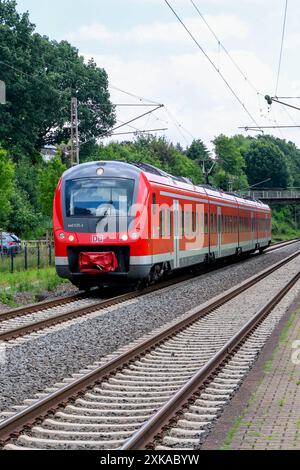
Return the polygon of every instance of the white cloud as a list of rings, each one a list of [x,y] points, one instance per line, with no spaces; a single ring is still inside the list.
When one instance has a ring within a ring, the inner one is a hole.
[[[234,134],[238,132],[238,126],[254,125],[251,119],[234,97],[208,61],[193,43],[179,23],[171,19],[169,21],[154,21],[150,23],[133,26],[122,32],[109,29],[103,24],[96,22],[82,26],[77,33],[68,34],[68,38],[77,44],[87,58],[94,57],[99,66],[103,67],[107,70],[110,82],[126,90],[164,104],[189,133],[184,133],[184,139],[164,109],[133,124],[141,129],[168,126],[167,136],[173,141],[190,142],[193,134],[196,138],[203,138],[208,145],[218,133]],[[237,63],[262,95],[258,95],[236,69],[224,53],[219,51],[216,41],[198,16],[185,17],[186,23],[226,78],[241,100],[260,125],[273,125],[275,118],[279,124],[291,123],[284,109],[274,106],[268,110],[263,94],[271,93],[275,86],[275,77],[279,51],[279,40],[275,33],[281,21],[280,11],[275,9],[271,11],[273,21],[258,15],[257,24],[236,14],[225,14],[220,11],[217,15],[210,14],[205,17],[226,46]],[[300,95],[300,81],[289,74],[290,66],[285,62],[295,54],[295,48],[300,42],[299,35],[297,31],[288,32],[280,84],[280,90]],[[125,121],[136,116],[141,109],[121,108],[118,112],[118,119]],[[114,102],[128,102],[128,98],[112,89],[112,98]],[[298,132],[286,131],[285,136],[293,139],[300,144]],[[213,0],[213,4],[228,4],[223,0]],[[294,119],[298,119],[296,112],[290,111]],[[249,0],[243,0],[242,4],[247,4],[249,9]],[[280,131],[273,131],[277,136],[281,137]],[[151,3],[157,0],[142,0]]]
[[[155,22],[151,24],[144,24],[138,25],[122,33],[106,29],[106,26],[100,23],[93,23],[82,26],[77,33],[70,33],[66,36],[72,41],[95,41],[100,40],[107,41],[108,45],[122,44],[127,43],[139,43],[152,45],[156,43],[189,46],[187,34],[178,22],[171,21],[169,22]],[[216,15],[218,16],[207,15],[206,19],[219,33],[224,38],[233,37],[237,39],[246,38],[248,31],[248,26],[235,15]],[[201,42],[204,43],[211,39],[211,33],[208,31],[200,17],[189,17],[184,20],[193,33],[198,37],[201,32]]]
[[[67,34],[65,37],[71,41],[79,41],[84,40],[82,41],[105,40],[111,40],[115,37],[115,33],[109,30],[105,25],[97,23],[93,23],[81,26],[77,33],[72,32]]]
[[[95,56],[96,61],[108,71],[111,82],[124,89],[159,102],[163,102],[176,118],[192,135],[202,138],[208,143],[221,132],[231,134],[238,132],[238,126],[253,124],[227,88],[200,52],[170,56],[167,60],[163,60],[158,57],[150,62],[146,60],[124,60],[117,56]],[[223,67],[225,75],[234,77],[233,85],[236,91],[253,114],[260,121],[259,114],[260,102],[249,86],[245,85],[238,74],[233,75],[232,66],[229,61],[224,61]],[[234,51],[234,57],[242,66],[246,64],[251,71],[251,76],[260,76],[262,86],[267,89],[273,77],[271,70],[257,59],[253,53],[242,51]],[[172,140],[186,143],[164,110],[158,112],[150,118],[145,118],[134,124],[141,129],[149,128],[149,124],[154,128],[167,126],[169,130],[166,135]],[[123,121],[130,119],[139,113],[140,109],[127,109],[122,108],[119,112],[119,118]],[[114,102],[127,101],[129,98],[112,89],[112,98]],[[192,137],[185,133],[186,137],[189,143]],[[211,53],[213,59],[217,61],[217,56]],[[161,117],[162,121],[156,119]]]

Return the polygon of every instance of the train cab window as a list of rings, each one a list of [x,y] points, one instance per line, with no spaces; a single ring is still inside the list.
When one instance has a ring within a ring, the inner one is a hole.
[[[66,181],[66,217],[94,217],[123,216],[127,216],[133,204],[134,188],[135,184],[134,180],[119,178],[83,178],[81,179]]]

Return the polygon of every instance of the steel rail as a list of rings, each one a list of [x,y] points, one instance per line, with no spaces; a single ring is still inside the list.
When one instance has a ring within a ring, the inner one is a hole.
[[[99,367],[80,378],[68,384],[20,412],[5,420],[0,423],[0,442],[3,444],[13,436],[17,436],[22,431],[24,427],[32,426],[36,421],[45,417],[49,412],[53,412],[59,407],[68,405],[69,400],[73,400],[85,393],[87,389],[91,389],[96,384],[113,375],[136,359],[143,356],[163,342],[176,335],[181,331],[245,291],[285,265],[300,255],[300,250],[295,253],[242,283],[237,287],[231,289],[224,294],[217,296],[213,301],[207,302],[204,306],[195,308],[191,311],[189,316],[179,321],[174,325],[168,326],[158,334],[148,339],[104,365]]]
[[[50,308],[70,303],[87,298],[89,295],[83,292],[79,292],[73,295],[58,297],[54,299],[48,300],[38,303],[29,305],[11,310],[0,314],[0,322],[28,315],[34,313],[46,310]]]
[[[300,278],[300,272],[285,285],[283,289],[267,303],[208,361],[160,410],[148,420],[140,430],[135,434],[122,446],[121,450],[140,450],[148,448],[154,448],[156,439],[161,440],[164,434],[169,428],[175,424],[178,419],[182,417],[183,409],[187,409],[199,396],[200,392],[217,371],[221,367],[232,357],[232,353],[242,345],[246,339],[257,327],[284,297]]]
[[[82,307],[38,321],[34,322],[6,331],[0,333],[0,341],[7,342],[42,330],[95,312],[139,297],[186,281],[194,278],[195,274],[184,274],[177,278],[173,278],[146,288],[140,291],[129,292],[124,294],[100,301],[89,306]],[[34,304],[30,306],[10,311],[0,315],[0,322],[9,320],[22,317],[34,313],[39,313],[52,307],[57,306],[64,305],[73,301],[79,300],[84,298],[88,298],[88,294],[80,293],[73,296],[59,298],[39,304]],[[267,248],[270,252],[290,244],[295,243],[300,240],[294,240],[292,241],[284,242],[284,245],[280,242],[272,247]],[[213,271],[218,268],[213,266],[206,268],[199,274],[205,274]],[[239,262],[243,259],[235,259],[234,262]]]
[[[17,318],[46,310],[50,308],[63,305],[87,298],[90,296],[95,296],[97,293],[97,289],[94,289],[91,293],[80,292],[72,295],[59,297],[34,304],[32,304],[14,309],[8,311],[0,314],[0,322],[5,321],[12,319]],[[288,245],[293,244],[300,241],[300,239],[294,239],[283,242],[278,242],[271,245],[266,251],[272,251]]]
[[[34,322],[6,331],[0,333],[0,341],[7,342],[42,330],[95,312],[139,297],[186,281],[194,278],[195,274],[184,274],[177,278],[173,278],[146,288],[140,291],[128,292],[124,294],[100,301],[89,306],[82,307],[38,321]],[[0,325],[1,322],[17,318],[25,317],[30,314],[43,312],[49,308],[66,304],[89,297],[84,293],[80,293],[72,296],[68,296],[44,302],[40,304],[35,304],[10,311],[0,315]],[[299,242],[297,238],[296,240],[275,244],[266,250],[273,251],[285,246]],[[206,268],[199,274],[205,274],[213,271],[217,268],[214,266]],[[244,258],[233,260],[239,262]]]

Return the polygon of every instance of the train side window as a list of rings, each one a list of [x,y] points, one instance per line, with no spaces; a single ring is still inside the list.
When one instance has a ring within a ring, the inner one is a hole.
[[[204,234],[205,231],[204,222],[205,224],[204,219],[204,214],[202,211],[199,215],[200,221],[200,234]]]
[[[160,212],[160,238],[165,237],[166,232],[165,229],[165,212],[166,211],[162,210]]]
[[[171,213],[170,209],[167,209],[167,237],[170,237],[171,235]]]
[[[192,230],[193,234],[197,233],[197,220],[196,213],[194,212],[192,212]]]
[[[183,237],[185,233],[185,214],[184,209],[182,209],[181,222],[181,231]]]
[[[152,196],[152,208],[153,214],[156,214],[156,201],[157,203],[156,193],[153,193]]]
[[[208,234],[208,215],[209,214],[205,213],[205,224],[204,222],[205,228],[205,234]]]
[[[190,214],[191,213],[187,212],[185,214],[185,234],[188,235],[190,234]]]

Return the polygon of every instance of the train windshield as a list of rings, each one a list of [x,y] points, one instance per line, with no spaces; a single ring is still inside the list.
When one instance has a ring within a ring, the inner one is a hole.
[[[134,180],[118,178],[111,179],[105,178],[87,178],[83,179],[66,181],[66,213],[67,217],[100,217],[127,216],[133,203],[134,187]]]

